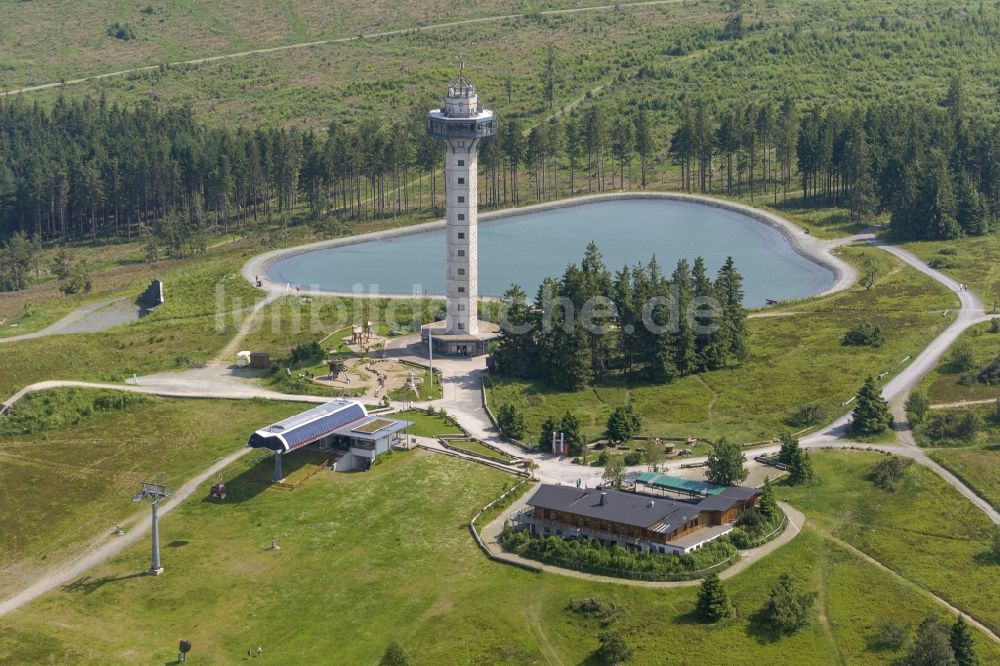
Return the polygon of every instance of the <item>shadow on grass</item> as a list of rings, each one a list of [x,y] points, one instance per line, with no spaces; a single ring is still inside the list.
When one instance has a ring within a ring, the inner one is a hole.
[[[769,623],[763,610],[759,610],[749,617],[749,621],[746,630],[746,634],[755,639],[760,645],[767,645],[775,643],[783,638],[784,634],[781,630],[774,627]]]
[[[272,482],[274,471],[274,458],[270,455],[260,457],[230,479],[222,478],[226,489],[226,500],[213,499],[208,495],[202,498],[203,502],[214,504],[224,504],[239,503],[251,500],[260,494],[272,488]],[[282,455],[282,471],[286,480],[293,480],[303,468],[312,464],[316,464],[327,457],[318,451],[305,450]],[[291,492],[288,490],[282,490],[276,485],[271,492]]]
[[[89,595],[97,590],[107,584],[143,577],[148,575],[146,571],[122,576],[107,576],[100,578],[94,578],[90,576],[83,576],[74,581],[63,586],[63,591],[68,593],[81,592],[85,595]]]

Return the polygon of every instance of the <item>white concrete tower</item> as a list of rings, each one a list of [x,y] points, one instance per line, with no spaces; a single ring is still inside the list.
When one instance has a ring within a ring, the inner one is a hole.
[[[446,333],[456,335],[479,334],[478,317],[477,220],[478,201],[477,174],[478,145],[481,139],[494,135],[496,130],[493,111],[482,108],[478,101],[475,86],[464,78],[461,66],[459,76],[449,87],[441,108],[429,111],[427,129],[429,136],[442,139],[446,144],[445,170],[447,255],[446,291]]]

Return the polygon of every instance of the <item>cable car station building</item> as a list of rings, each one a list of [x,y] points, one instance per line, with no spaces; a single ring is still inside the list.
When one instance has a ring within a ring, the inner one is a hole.
[[[251,448],[267,449],[275,453],[274,481],[280,481],[283,477],[281,466],[281,456],[312,445],[337,450],[340,455],[334,466],[337,471],[366,470],[370,468],[376,457],[390,450],[392,446],[405,442],[408,429],[414,422],[369,415],[361,403],[343,399],[336,399],[258,430],[250,436],[247,446]]]

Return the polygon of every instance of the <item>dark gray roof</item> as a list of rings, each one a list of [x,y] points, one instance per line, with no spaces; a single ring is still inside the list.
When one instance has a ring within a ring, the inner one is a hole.
[[[723,494],[711,496],[701,500],[698,504],[699,509],[707,511],[727,511],[738,502],[742,500]]]
[[[753,498],[759,491],[753,488],[729,487],[717,495],[706,497],[695,503],[637,493],[606,489],[607,499],[605,506],[600,504],[601,489],[580,489],[569,486],[543,484],[527,502],[529,506],[561,511],[590,518],[612,521],[621,524],[645,528],[662,533],[669,533],[697,516],[703,511],[727,511],[739,502]]]
[[[670,499],[608,489],[603,490],[608,494],[606,504],[602,506],[600,500],[602,489],[579,489],[568,486],[551,485],[545,484],[540,487],[528,501],[528,505],[571,513],[577,515],[638,527],[647,528],[661,523],[668,526],[681,524],[698,515],[699,509],[693,504]]]
[[[718,496],[729,497],[743,501],[751,499],[761,493],[759,489],[741,486],[731,486],[725,488]]]

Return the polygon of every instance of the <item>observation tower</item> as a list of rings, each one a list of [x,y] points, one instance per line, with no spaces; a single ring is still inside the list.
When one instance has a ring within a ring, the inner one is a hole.
[[[443,140],[446,146],[445,167],[446,222],[446,320],[425,328],[424,339],[433,341],[434,352],[450,355],[473,356],[485,353],[487,341],[495,336],[495,326],[478,321],[478,303],[477,230],[478,204],[477,194],[478,150],[481,140],[494,135],[496,131],[494,113],[479,103],[475,85],[464,77],[464,63],[457,77],[449,86],[441,107],[428,112],[427,131],[429,136]]]

